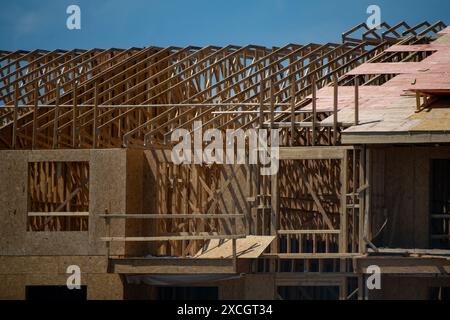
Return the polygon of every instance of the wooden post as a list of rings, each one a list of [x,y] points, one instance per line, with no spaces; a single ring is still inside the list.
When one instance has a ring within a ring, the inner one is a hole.
[[[367,278],[365,274],[364,273],[362,278],[363,280],[363,293],[364,291],[363,298],[365,300],[369,300],[369,291],[367,287],[366,278]]]
[[[271,184],[270,182],[271,190],[271,220],[270,231],[271,235],[275,235],[275,240],[272,245],[271,252],[276,254],[278,251],[278,240],[277,236],[278,224],[279,209],[278,190],[278,179],[277,172],[271,176]],[[270,101],[271,123],[271,129],[274,129],[274,90],[273,77],[271,77],[270,84]],[[271,130],[271,135],[275,133]]]
[[[365,192],[364,209],[364,238],[370,240],[370,219],[369,215],[370,201],[370,153],[369,149],[366,149],[365,160],[365,179],[367,187]]]
[[[333,144],[336,145],[337,143],[338,118],[338,82],[337,75],[335,75],[334,82],[334,90],[333,109]]]
[[[295,90],[295,78],[292,74],[290,82],[291,81],[292,82],[290,88],[291,86],[291,96],[290,100],[291,104],[291,133],[290,146],[294,146],[295,138]]]
[[[93,120],[93,127],[92,131],[93,139],[93,143],[92,147],[94,150],[97,146],[97,117],[98,97],[98,86],[97,82],[95,82],[94,89],[94,108],[93,113],[94,111]]]
[[[348,175],[347,171],[348,165],[348,154],[346,150],[343,158],[341,161],[341,173],[340,171],[341,188],[340,203],[341,201],[340,224],[340,230],[339,253],[347,253],[348,242],[347,237],[348,226],[347,223],[347,185]],[[341,258],[340,265],[340,272],[346,272],[346,260]]]
[[[314,79],[312,81],[312,145],[314,146],[316,143],[316,129],[317,113],[316,106],[317,108],[316,101],[317,100],[316,93],[316,83]]]
[[[356,253],[357,241],[357,237],[356,239],[357,234],[356,227],[357,223],[356,210],[357,209],[356,204],[357,203],[356,198],[357,200],[358,187],[356,184],[357,178],[356,163],[357,149],[355,148],[352,152],[352,182],[353,180],[352,187],[352,204],[353,202],[352,211],[352,226],[351,241],[352,239],[351,251],[352,253]],[[360,208],[359,205],[359,201],[358,204],[358,208]],[[358,213],[359,215],[359,210]]]
[[[109,272],[109,265],[110,251],[110,247],[111,243],[109,240],[107,241],[106,242],[106,260],[107,272]],[[106,230],[107,236],[109,239],[111,236],[110,223],[110,219],[109,217],[105,217]],[[105,215],[109,214],[109,211],[106,207],[105,210]]]
[[[233,266],[233,270],[236,274],[237,272],[237,258],[236,239],[232,239],[232,252]]]
[[[279,228],[279,212],[280,208],[279,197],[279,187],[278,174],[276,173],[271,176],[271,227],[270,234],[276,237],[272,245],[271,250],[272,253],[278,253],[278,239],[277,232]]]
[[[416,91],[416,112],[419,112],[420,110],[421,104],[420,95],[419,91]]]
[[[364,300],[364,275],[358,275],[358,300]]]
[[[60,88],[59,84],[59,80],[57,80],[56,83],[56,99],[54,113],[54,119],[53,134],[52,145],[53,149],[56,149],[58,145],[57,136],[58,138],[58,126],[59,108]]]
[[[342,246],[340,246],[340,252],[343,253],[347,252],[346,246],[347,230],[347,185],[348,175],[347,171],[348,163],[348,155],[346,151],[342,160],[341,161],[341,170],[340,174],[341,186],[341,199],[340,230],[341,240]]]
[[[16,148],[17,138],[17,128],[18,108],[18,103],[19,91],[17,83],[15,86],[14,97],[14,105],[13,120],[13,124],[12,143],[12,149],[14,149]]]
[[[259,140],[259,135],[258,138],[258,164],[256,164],[256,198],[258,199],[257,204],[261,207],[263,203],[262,198],[262,187],[261,170],[261,166],[259,163],[259,152],[263,152],[260,150],[261,144]],[[260,97],[259,120],[259,129],[262,129],[264,120],[264,101],[265,81],[264,76],[265,78],[264,71],[261,76],[262,77],[260,85]],[[262,211],[262,216],[264,216],[264,211]]]
[[[347,300],[348,292],[348,282],[346,277],[345,277],[341,280],[340,291],[340,300]]]
[[[39,88],[38,81],[35,82],[34,93],[34,101],[33,118],[32,145],[32,149],[35,149],[36,147],[37,131],[37,120],[38,106],[39,92]]]
[[[355,116],[355,125],[358,125],[359,123],[359,80],[357,76],[355,76]]]
[[[365,253],[366,247],[364,237],[364,230],[365,208],[365,196],[366,190],[361,190],[358,195],[359,201],[359,222],[358,226],[359,240],[358,239],[359,247],[359,253]],[[365,159],[365,149],[360,149],[359,154],[360,154],[359,165],[359,184],[361,189],[365,184],[365,164],[366,166]]]

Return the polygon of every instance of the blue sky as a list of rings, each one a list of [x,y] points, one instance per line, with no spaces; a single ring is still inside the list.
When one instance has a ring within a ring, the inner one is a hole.
[[[80,48],[139,47],[153,45],[161,46],[212,45],[234,44],[238,45],[251,44],[269,46],[279,46],[291,43],[304,44],[310,42],[322,43],[340,40],[340,33],[367,19],[366,9],[371,3],[381,6],[382,20],[394,24],[402,19],[412,25],[424,20],[432,22],[441,20],[450,25],[450,1],[442,0],[340,0],[316,0],[312,1],[288,0],[208,0],[192,0],[188,1],[176,0],[52,0],[11,0],[2,2],[2,9],[0,13],[0,49],[7,50],[28,49]],[[75,3],[81,7],[81,30],[67,30],[66,25],[66,7]]]

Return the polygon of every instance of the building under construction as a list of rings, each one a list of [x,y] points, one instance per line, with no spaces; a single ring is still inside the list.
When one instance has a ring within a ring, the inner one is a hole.
[[[393,25],[383,23],[379,29],[371,29],[364,23],[342,34],[342,43],[311,44],[267,48],[259,46],[155,47],[120,49],[0,51],[0,283],[0,299],[32,299],[59,293],[68,280],[67,267],[77,265],[81,271],[81,298],[94,299],[449,299],[450,293],[450,31],[443,22],[412,25],[403,22]],[[260,174],[265,164],[175,164],[172,160],[172,133],[181,128],[192,134],[200,120],[203,132],[209,129],[232,130],[264,129],[279,134],[279,171],[270,176]],[[370,290],[365,284],[373,265],[381,269],[381,289]]]

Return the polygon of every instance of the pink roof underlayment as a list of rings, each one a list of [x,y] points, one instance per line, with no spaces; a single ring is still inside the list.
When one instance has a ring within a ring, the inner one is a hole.
[[[359,87],[359,124],[351,126],[342,132],[342,144],[424,143],[441,143],[450,142],[450,28],[446,28],[435,42],[427,45],[394,46],[387,50],[391,52],[405,52],[432,51],[431,55],[419,62],[403,62],[365,63],[349,72],[347,76],[388,74],[396,76],[380,86],[370,85],[363,85]],[[354,123],[355,105],[355,86],[338,86],[338,121],[342,123]],[[318,90],[316,103],[318,111],[332,109],[333,103],[333,87],[329,86]],[[416,92],[425,95],[433,95],[433,101],[424,109],[417,112]],[[333,123],[333,115],[326,119],[321,123]]]

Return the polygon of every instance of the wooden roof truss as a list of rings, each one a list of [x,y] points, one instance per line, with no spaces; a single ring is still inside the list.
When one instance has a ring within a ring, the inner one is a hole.
[[[332,114],[333,110],[317,112],[303,108],[310,102],[313,91],[338,81],[339,85],[352,85],[355,78],[344,75],[365,62],[421,61],[427,52],[383,52],[393,44],[424,44],[445,26],[441,21],[433,24],[426,22],[411,27],[403,21],[393,27],[383,22],[381,30],[370,30],[364,23],[343,34],[343,43],[311,44],[302,45],[291,44],[281,47],[266,48],[254,45],[242,46],[173,47],[163,48],[153,47],[121,49],[62,50],[0,51],[0,147],[4,149],[79,148],[106,148],[128,146],[142,147],[165,144],[173,131],[178,128],[192,129],[193,121],[202,121],[204,128],[248,128],[264,125],[283,127],[283,145],[331,145],[338,142],[338,131],[346,124],[337,124],[339,128],[322,127],[319,122]],[[389,79],[389,75],[359,76],[360,84],[380,84]],[[317,129],[311,139],[305,137]]]

